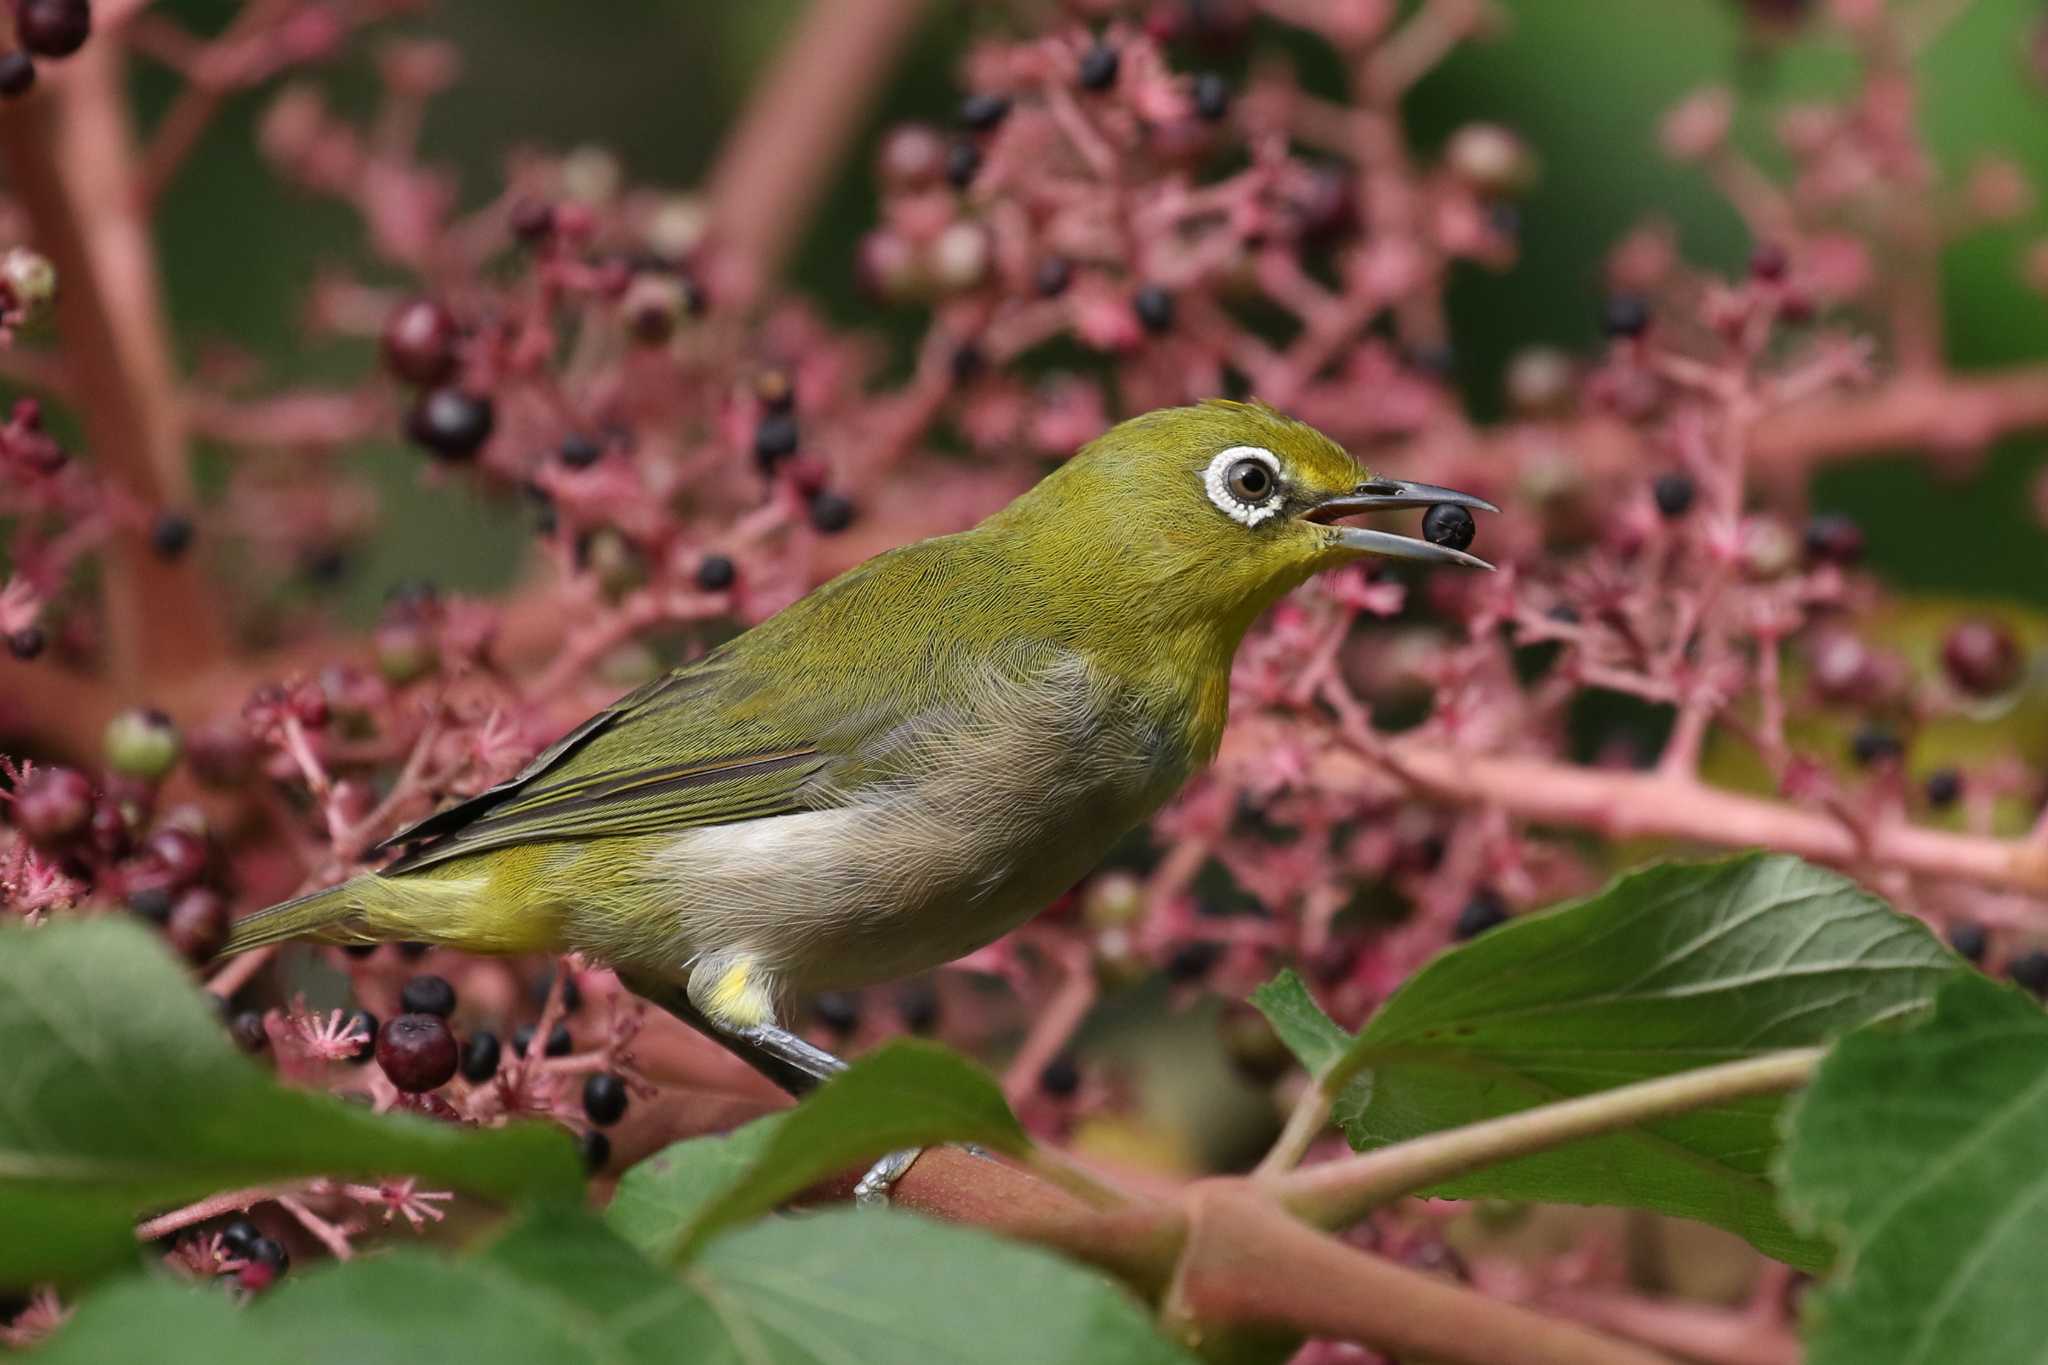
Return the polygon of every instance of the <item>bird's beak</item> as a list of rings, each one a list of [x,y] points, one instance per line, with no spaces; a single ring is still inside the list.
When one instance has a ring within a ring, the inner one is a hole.
[[[1491,512],[1500,510],[1491,503],[1477,496],[1434,485],[1378,477],[1360,484],[1350,492],[1327,498],[1303,513],[1305,521],[1328,524],[1361,513],[1402,508],[1453,505]],[[1339,545],[1381,556],[1431,564],[1455,564],[1491,571],[1492,565],[1461,550],[1389,532],[1349,526],[1336,527]]]

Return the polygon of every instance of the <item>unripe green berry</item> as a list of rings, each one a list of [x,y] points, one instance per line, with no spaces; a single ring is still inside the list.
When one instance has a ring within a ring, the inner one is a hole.
[[[584,565],[595,577],[601,590],[608,600],[616,601],[646,582],[646,566],[638,548],[620,532],[610,527],[602,527],[591,534],[584,546]]]
[[[54,265],[40,253],[26,247],[15,246],[0,254],[0,290],[4,290],[7,303],[22,314],[24,321],[32,321],[55,299],[59,279]]]
[[[119,714],[109,722],[104,734],[104,750],[109,767],[117,773],[147,781],[163,778],[175,765],[181,753],[180,733],[167,716],[158,711],[133,709]]]

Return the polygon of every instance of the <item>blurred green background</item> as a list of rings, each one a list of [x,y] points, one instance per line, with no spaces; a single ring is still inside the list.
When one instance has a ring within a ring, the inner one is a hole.
[[[1695,258],[1736,268],[1749,248],[1740,224],[1698,173],[1665,161],[1654,146],[1658,116],[1685,91],[1710,81],[1737,85],[1759,110],[1787,96],[1840,87],[1849,67],[1841,49],[1819,41],[1759,41],[1733,0],[1505,0],[1514,23],[1498,41],[1466,48],[1418,90],[1410,105],[1416,141],[1429,147],[1466,119],[1494,119],[1520,130],[1541,152],[1545,174],[1523,211],[1524,260],[1505,276],[1467,272],[1452,291],[1458,375],[1476,412],[1496,412],[1501,365],[1519,347],[1540,341],[1582,348],[1595,342],[1600,253],[1647,213],[1670,218]],[[453,38],[465,57],[460,84],[436,105],[426,136],[431,154],[458,168],[466,203],[487,198],[503,154],[516,145],[598,142],[617,150],[634,180],[685,188],[701,178],[758,71],[803,9],[802,0],[610,0],[599,7],[548,0],[443,0],[406,29]],[[247,97],[215,127],[167,200],[160,226],[177,326],[189,351],[225,339],[256,353],[280,376],[313,379],[351,374],[369,362],[364,348],[305,346],[296,321],[303,292],[320,265],[351,259],[353,225],[347,212],[278,187],[258,165],[252,137],[261,98]],[[1981,478],[1941,482],[1912,457],[1875,459],[1826,475],[1814,503],[1851,513],[1867,527],[1873,562],[1901,587],[2048,602],[2048,539],[2030,512],[2028,486],[2044,442],[2024,437],[2000,446]],[[2039,0],[1976,0],[1926,57],[1925,125],[1950,172],[1986,151],[2015,155],[2048,186],[2048,94],[2024,58],[2028,39],[2045,14]],[[416,459],[392,447],[362,454],[383,492],[386,530],[332,590],[345,613],[362,616],[395,578],[425,574],[457,588],[499,583],[516,563],[527,524],[521,508],[422,488]],[[1953,361],[1970,369],[2048,355],[2048,302],[2019,284],[2020,252],[2044,227],[2038,207],[2023,223],[1951,249],[1944,268]],[[867,136],[812,227],[798,270],[801,284],[842,318],[908,335],[915,317],[877,318],[853,294],[853,244],[873,217]],[[916,46],[889,87],[870,134],[898,117],[947,118],[958,96],[952,77],[964,40],[990,14],[960,0],[935,0]],[[1311,81],[1335,82],[1334,64],[1312,44],[1263,28],[1242,52],[1198,59],[1238,70],[1260,44],[1286,43]],[[341,105],[363,105],[373,88],[362,56],[319,77]],[[199,30],[216,29],[235,8],[224,0],[178,0],[171,7]],[[144,103],[160,108],[169,84],[143,72]],[[1746,132],[1762,148],[1763,117],[1749,115]]]

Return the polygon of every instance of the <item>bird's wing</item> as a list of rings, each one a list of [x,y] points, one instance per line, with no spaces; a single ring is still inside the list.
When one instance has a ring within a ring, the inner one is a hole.
[[[645,685],[595,715],[542,752],[515,777],[401,830],[382,847],[418,846],[384,871],[409,872],[469,854],[523,843],[637,835],[781,814],[807,808],[800,789],[831,760],[818,744],[753,717],[740,722],[729,713],[735,699],[726,663],[717,655]]]

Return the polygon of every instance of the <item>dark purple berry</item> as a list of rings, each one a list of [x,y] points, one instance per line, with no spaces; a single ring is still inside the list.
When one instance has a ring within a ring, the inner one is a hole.
[[[697,586],[706,591],[720,591],[731,587],[736,578],[736,566],[729,557],[721,554],[708,554],[699,562],[694,575]]]
[[[566,1025],[558,1023],[549,1034],[543,1049],[544,1056],[555,1057],[567,1055],[573,1050],[573,1038]],[[514,1052],[523,1056],[528,1054],[534,1036],[535,1026],[527,1023],[515,1030],[513,1037]]]
[[[1959,920],[1949,927],[1948,942],[1957,954],[1974,964],[1982,964],[1988,949],[1988,932],[1982,924],[1973,920]]]
[[[351,1064],[360,1065],[369,1061],[377,1052],[379,1021],[375,1015],[360,1008],[350,1011],[343,1025],[358,1024],[365,1038],[347,1059]]]
[[[364,959],[374,955],[381,945],[373,943],[353,943],[344,945],[343,952],[348,956],[358,959]]]
[[[475,456],[492,434],[495,423],[494,406],[489,398],[450,386],[433,389],[421,396],[409,415],[407,429],[410,439],[438,458],[453,462],[465,461]]]
[[[162,887],[145,887],[132,892],[126,899],[126,905],[129,911],[145,921],[160,927],[168,923],[174,897],[169,889]]]
[[[599,460],[603,453],[603,448],[597,441],[585,435],[571,434],[563,439],[557,450],[557,457],[565,466],[575,469],[588,468]]]
[[[36,56],[58,58],[73,54],[81,48],[90,35],[92,24],[91,8],[88,0],[21,0],[16,12],[16,31],[23,48]]]
[[[459,1047],[445,1020],[437,1014],[408,1013],[399,1015],[382,1029],[374,1050],[380,1068],[400,1091],[422,1093],[439,1088],[454,1076],[459,1062]]]
[[[1789,267],[1789,258],[1783,247],[1775,243],[1767,242],[1759,244],[1753,249],[1749,264],[1750,273],[1757,279],[1769,282],[1776,282],[1784,277]]]
[[[84,774],[74,769],[59,767],[44,767],[36,770],[18,790],[11,809],[14,823],[31,842],[46,846],[65,840],[84,831],[93,814],[94,793],[92,783]]]
[[[960,141],[953,144],[947,151],[944,169],[945,180],[956,189],[964,189],[973,182],[981,167],[983,158],[980,149],[972,142]]]
[[[1007,97],[978,91],[964,98],[959,109],[960,122],[976,132],[988,132],[1002,123],[1012,109],[1011,101]]]
[[[1075,1094],[1079,1087],[1081,1078],[1078,1066],[1070,1055],[1061,1054],[1045,1065],[1039,1075],[1038,1082],[1041,1092],[1052,1098],[1068,1098]]]
[[[1476,535],[1476,522],[1467,508],[1455,504],[1438,504],[1427,509],[1422,520],[1423,537],[1430,543],[1462,551],[1471,545]]]
[[[2038,996],[2048,995],[2048,952],[2036,949],[2014,957],[2007,965],[2007,973],[2013,981]]]
[[[813,527],[821,533],[832,534],[843,531],[851,525],[855,512],[854,504],[844,495],[827,490],[815,494],[809,501],[808,508],[809,518]]]
[[[928,1034],[937,1024],[939,1013],[939,999],[936,990],[928,983],[918,982],[903,987],[898,993],[896,999],[897,1010],[906,1028],[915,1033]]]
[[[823,1026],[841,1038],[851,1035],[859,1024],[858,998],[848,992],[823,992],[812,1001],[812,1012]]]
[[[207,888],[200,887],[187,890],[174,901],[165,925],[166,937],[172,948],[190,962],[200,965],[212,958],[226,942],[230,921],[227,904],[219,894]]]
[[[1639,295],[1628,293],[1611,295],[1604,305],[1602,318],[1604,331],[1610,338],[1637,338],[1644,334],[1650,324],[1650,310],[1646,300]]]
[[[530,998],[535,1008],[543,1010],[554,987],[555,971],[550,967],[537,977],[530,988]],[[561,1007],[564,1013],[574,1014],[581,1008],[582,996],[576,976],[571,974],[562,978]]]
[[[230,1037],[242,1051],[252,1054],[263,1052],[269,1046],[269,1038],[262,1013],[255,1010],[244,1010],[235,1014],[229,1024]]]
[[[1813,516],[1805,527],[1803,538],[1806,553],[1811,560],[1847,567],[1861,561],[1865,547],[1865,537],[1860,527],[1850,518],[1840,514],[1824,513]]]
[[[7,643],[10,653],[17,659],[25,662],[37,658],[45,649],[47,642],[45,633],[40,627],[30,626],[8,635]]]
[[[1904,754],[1904,744],[1896,734],[1879,724],[1871,723],[1860,728],[1852,737],[1850,747],[1851,757],[1858,766],[1868,767],[1881,763],[1897,761]]]
[[[608,1126],[616,1122],[625,1112],[628,1102],[627,1088],[621,1078],[611,1073],[594,1073],[586,1079],[582,1092],[582,1102],[586,1114],[595,1125]]]
[[[1688,512],[1695,501],[1696,487],[1692,479],[1684,473],[1666,473],[1657,477],[1652,484],[1653,497],[1659,512],[1665,519],[1676,519]]]
[[[1943,768],[1930,773],[1925,780],[1924,790],[1927,801],[1931,807],[1938,810],[1950,807],[1960,798],[1963,790],[1963,778],[1955,768]]]
[[[449,311],[431,299],[415,298],[400,305],[387,320],[381,336],[381,351],[387,369],[398,379],[421,386],[440,385],[454,373],[457,363],[458,325]]]
[[[1472,896],[1461,910],[1453,927],[1453,937],[1461,941],[1472,939],[1506,922],[1509,918],[1508,909],[1496,892],[1482,888]]]
[[[257,1225],[247,1218],[237,1218],[222,1228],[220,1234],[224,1248],[231,1253],[245,1259],[249,1259],[254,1245],[264,1237]]]
[[[1034,270],[1033,287],[1041,297],[1053,297],[1065,292],[1072,280],[1072,265],[1064,256],[1050,255],[1040,260]]]
[[[283,1245],[274,1238],[259,1235],[249,1241],[245,1258],[253,1262],[268,1266],[275,1276],[283,1274],[289,1266],[289,1256]]]
[[[444,978],[438,975],[426,974],[411,978],[401,990],[401,1006],[407,1013],[427,1014],[445,1018],[453,1013],[456,1003],[456,996],[453,986]]]
[[[1206,121],[1220,121],[1228,115],[1231,100],[1231,92],[1229,84],[1223,76],[1214,72],[1203,72],[1196,77],[1193,89],[1194,106],[1198,116]]]
[[[2025,663],[2020,648],[2012,633],[2001,624],[1990,620],[1974,619],[1961,622],[1951,628],[1944,639],[1941,658],[1946,675],[1957,690],[1974,697],[1996,697],[2009,692],[2021,679]]]
[[[399,955],[407,961],[417,961],[425,957],[432,949],[433,945],[425,942],[407,941],[397,944]]]
[[[609,1164],[611,1157],[611,1144],[607,1135],[595,1128],[581,1135],[578,1145],[585,1169],[589,1173],[594,1174],[602,1170]]]
[[[1098,42],[1080,57],[1077,74],[1078,82],[1084,90],[1099,92],[1109,88],[1116,82],[1121,59],[1116,48]]]
[[[33,61],[27,53],[17,50],[0,54],[0,97],[15,98],[25,93],[35,85],[37,72]]]
[[[459,1068],[465,1080],[479,1084],[489,1081],[497,1072],[503,1052],[497,1034],[485,1029],[473,1034],[462,1047]]]
[[[152,524],[150,535],[152,548],[159,557],[168,560],[176,560],[188,549],[194,538],[194,527],[190,519],[184,515],[167,511],[159,514]]]
[[[779,462],[796,452],[799,441],[799,430],[795,418],[787,412],[768,411],[758,422],[754,436],[754,452],[757,463],[764,473],[771,473]]]
[[[1133,310],[1139,321],[1146,330],[1155,334],[1163,333],[1172,327],[1176,312],[1174,296],[1168,291],[1156,285],[1146,285],[1139,288],[1133,296]]]
[[[534,245],[544,242],[553,234],[556,224],[554,206],[545,201],[523,197],[512,205],[508,215],[508,225],[514,237],[523,244]]]

